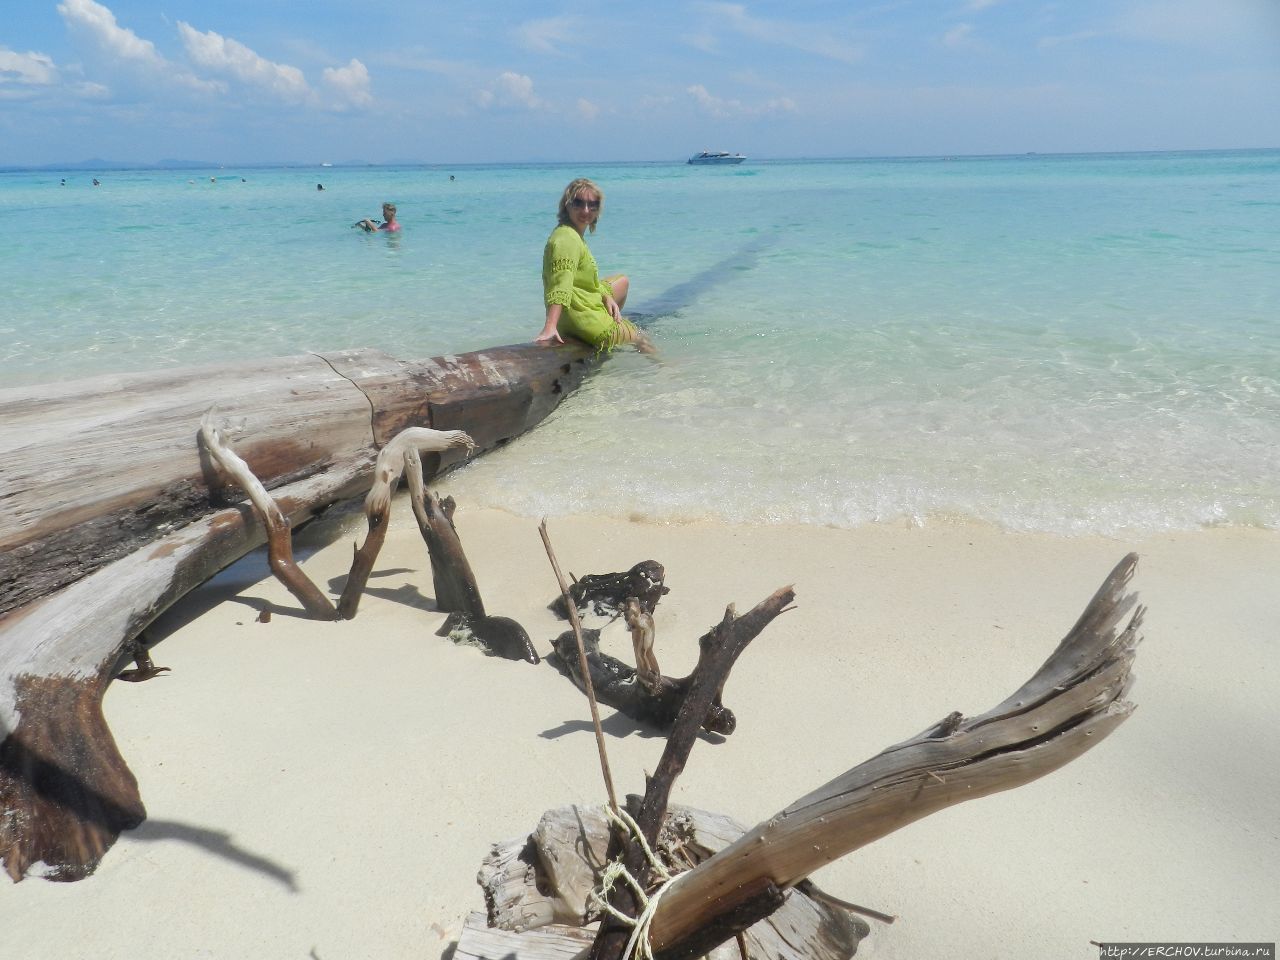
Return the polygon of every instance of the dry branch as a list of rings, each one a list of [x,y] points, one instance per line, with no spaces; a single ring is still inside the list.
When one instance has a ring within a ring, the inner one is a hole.
[[[444,635],[461,633],[478,639],[487,650],[503,658],[536,664],[541,662],[525,629],[512,618],[487,614],[477,584],[453,521],[456,504],[451,497],[440,500],[436,495],[424,491],[417,466],[411,462],[407,471],[414,513],[429,553],[438,608],[450,614],[439,632]]]
[[[633,666],[600,650],[600,630],[583,629],[583,642],[586,665],[592,688],[598,701],[639,722],[665,732],[672,728],[689,689],[691,677],[674,678],[660,674],[646,682]],[[583,676],[575,633],[571,630],[562,633],[552,641],[554,656],[548,660],[585,693],[588,688]],[[736,729],[736,715],[717,698],[710,704],[700,726],[709,733],[729,735]]]
[[[599,616],[618,617],[629,598],[635,598],[645,613],[652,614],[661,598],[671,590],[664,585],[665,571],[661,564],[650,559],[636,564],[627,572],[602,574],[587,574],[565,589],[579,613],[589,609]],[[566,599],[561,594],[549,606],[559,616],[567,620],[569,616]]]
[[[1059,768],[1101,741],[1132,713],[1133,705],[1123,700],[1129,688],[1143,610],[1126,590],[1138,559],[1131,553],[1112,572],[1073,628],[1038,672],[1007,700],[976,718],[951,717],[909,740],[888,749],[801,798],[695,869],[677,879],[666,893],[651,927],[651,946],[659,956],[706,924],[709,901],[733,905],[737,890],[765,878],[786,890],[821,866],[929,814],[955,804],[1023,785]],[[1132,611],[1128,624],[1120,623]]]
[[[1065,765],[1102,740],[1132,713],[1134,706],[1126,700],[1144,612],[1128,589],[1138,558],[1130,553],[1113,570],[1077,622],[1041,668],[1009,698],[980,716],[967,718],[955,712],[913,738],[888,749],[801,798],[670,882],[653,914],[648,945],[657,960],[680,960],[709,951],[714,960],[733,960],[733,947],[715,947],[706,931],[716,927],[725,939],[733,937],[734,915],[758,907],[770,886],[788,894],[787,904],[799,893],[812,893],[807,878],[815,869],[929,814],[961,802],[1023,785]],[[494,924],[516,917],[530,923],[576,922],[574,902],[542,867],[551,858],[533,836],[527,845],[490,859],[500,882],[495,885],[482,874]],[[549,926],[533,950],[526,952],[526,935],[474,929],[470,919],[456,953],[467,960],[500,955],[510,960],[568,960],[581,954],[581,939],[565,936],[569,928]],[[688,750],[676,746],[674,736],[649,784],[641,822],[647,837],[653,813],[665,806],[665,795]],[[626,942],[627,928],[605,921],[593,945],[593,959]],[[773,960],[808,957],[809,949],[784,946],[767,955]],[[643,883],[646,869],[629,848],[625,866]],[[523,868],[536,893],[525,896],[515,875]],[[597,852],[582,869],[596,877],[604,861]],[[813,899],[832,906],[834,899],[818,893]],[[848,960],[856,944],[836,956]],[[619,853],[615,835],[608,858]],[[575,838],[574,850],[592,848]],[[635,904],[618,903],[629,912]]]
[[[379,453],[375,466],[373,483],[366,498],[364,507],[368,531],[364,542],[355,549],[352,566],[338,603],[338,613],[344,620],[353,618],[385,538],[390,518],[391,501],[403,471],[416,472],[420,487],[422,473],[421,452],[441,452],[455,447],[474,452],[475,442],[463,431],[440,431],[417,427],[403,429]]]
[[[690,676],[688,689],[663,753],[652,776],[647,778],[646,792],[635,813],[635,822],[644,841],[652,849],[665,818],[671,789],[683,770],[711,704],[720,702],[723,687],[736,660],[755,637],[793,602],[795,595],[790,586],[778,590],[740,617],[730,604],[721,621],[699,640],[699,662]],[[727,939],[769,913],[775,900],[772,879],[762,875],[739,884],[736,890],[744,895],[709,914],[705,908],[724,896],[722,891],[704,901],[701,928],[718,926]],[[604,918],[592,949],[592,960],[621,960],[629,935],[629,928],[612,917]],[[642,889],[647,887],[652,871],[641,843],[615,835],[616,842],[611,845],[611,856],[618,856]],[[639,917],[641,905],[630,885],[617,886],[609,901],[622,915]],[[662,944],[679,955],[694,932]],[[715,945],[699,940],[696,945],[701,954]]]
[[[257,518],[266,532],[269,567],[277,578],[301,604],[311,618],[319,620],[337,620],[339,615],[331,601],[297,565],[292,553],[292,530],[283,512],[245,461],[228,446],[213,421],[214,407],[201,420],[200,435],[206,449],[222,469],[235,480],[247,495]]]

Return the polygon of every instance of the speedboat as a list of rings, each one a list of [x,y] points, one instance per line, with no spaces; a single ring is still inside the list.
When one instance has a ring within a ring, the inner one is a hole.
[[[701,151],[688,159],[687,164],[740,164],[747,158],[741,154],[731,154],[727,152],[719,151],[715,152]]]

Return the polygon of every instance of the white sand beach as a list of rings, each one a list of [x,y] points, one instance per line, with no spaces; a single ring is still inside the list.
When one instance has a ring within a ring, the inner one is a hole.
[[[1142,557],[1135,585],[1148,609],[1132,698],[1140,708],[1114,735],[1068,767],[1028,786],[941,812],[845,858],[814,877],[832,894],[900,917],[891,927],[874,923],[859,957],[1097,957],[1092,941],[1275,941],[1280,930],[1279,750],[1280,533],[1237,529],[1156,536],[1141,541],[1007,534],[981,526],[743,527],[572,517],[548,522],[561,565],[577,574],[623,570],[646,558],[664,563],[671,592],[657,609],[657,654],[665,673],[680,676],[694,663],[697,639],[733,601],[743,611],[782,585],[795,584],[798,602],[747,649],[724,691],[739,728],[722,742],[699,742],[672,799],[755,823],[822,782],[957,710],[977,714],[1004,698],[1047,658],[1115,563],[1132,549]],[[604,798],[585,698],[550,666],[505,661],[439,637],[426,550],[403,498],[357,618],[346,623],[310,623],[254,554],[186,598],[159,622],[155,660],[173,672],[143,684],[114,684],[106,698],[107,717],[140,786],[149,820],[122,836],[90,879],[65,885],[33,877],[0,890],[4,958],[395,960],[447,958],[467,913],[484,907],[474,875],[491,842],[528,832],[548,807]],[[543,654],[565,626],[545,608],[557,590],[533,519],[466,507],[464,491],[456,522],[490,611],[521,620]],[[638,792],[662,750],[662,738],[605,708],[611,766],[620,792]],[[351,515],[299,535],[302,565],[323,588],[340,584],[363,526]],[[605,633],[609,651],[630,657],[621,624]]]

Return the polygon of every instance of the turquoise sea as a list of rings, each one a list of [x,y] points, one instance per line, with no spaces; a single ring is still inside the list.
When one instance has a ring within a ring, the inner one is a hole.
[[[854,526],[872,521],[972,519],[1014,530],[1122,534],[1221,526],[1280,527],[1280,151],[816,161],[751,161],[734,168],[698,168],[679,163],[0,172],[0,387],[122,371],[367,346],[410,359],[532,339],[541,326],[540,256],[562,186],[575,175],[592,176],[607,194],[599,231],[588,239],[603,271],[632,276],[631,312],[648,321],[662,352],[657,363],[622,351],[549,421],[522,440],[465,468],[458,495],[532,516],[593,512],[675,521],[697,518]],[[394,200],[404,227],[400,236],[365,235],[349,225]]]

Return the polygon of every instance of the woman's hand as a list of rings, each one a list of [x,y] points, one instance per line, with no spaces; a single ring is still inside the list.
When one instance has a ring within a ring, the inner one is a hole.
[[[564,343],[563,339],[559,333],[557,327],[563,308],[560,304],[549,304],[547,307],[544,327],[540,334],[535,338],[534,343]]]
[[[611,296],[603,294],[602,298],[605,306],[611,317],[616,321],[621,319],[621,313],[620,308],[615,299]]]

